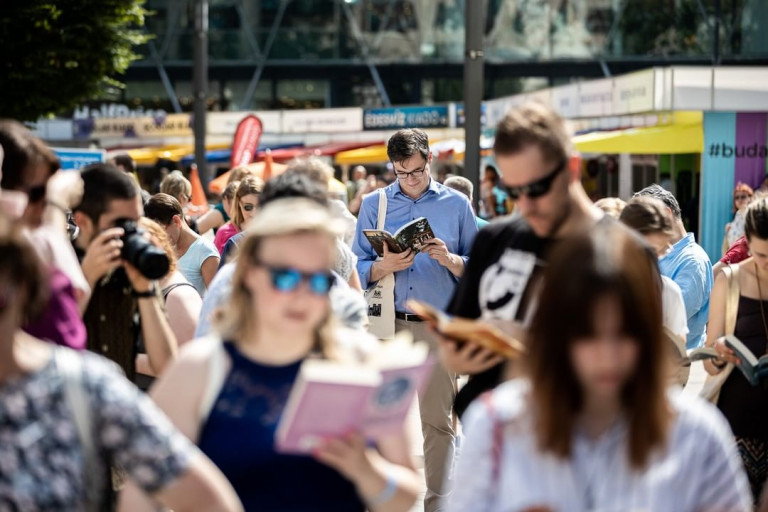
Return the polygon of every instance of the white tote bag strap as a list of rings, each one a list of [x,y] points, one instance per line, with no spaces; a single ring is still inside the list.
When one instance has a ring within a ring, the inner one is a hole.
[[[94,442],[90,401],[83,380],[83,367],[80,355],[72,350],[62,347],[54,347],[53,355],[56,368],[62,380],[65,399],[72,415],[75,424],[85,463],[86,507],[86,512],[96,512],[100,510],[101,502],[100,491],[104,483],[91,481],[100,474]]]
[[[377,219],[377,230],[384,230],[385,222],[386,218],[387,204],[387,199],[385,189],[381,188],[383,189],[379,189],[379,199]]]
[[[216,344],[211,351],[209,363],[208,376],[204,392],[200,404],[198,412],[199,424],[204,424],[208,417],[227,377],[227,356],[221,340],[208,338],[200,341]]]

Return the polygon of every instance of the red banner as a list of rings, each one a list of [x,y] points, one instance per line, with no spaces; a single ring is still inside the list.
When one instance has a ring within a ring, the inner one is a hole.
[[[263,129],[261,120],[256,115],[248,115],[239,123],[234,136],[230,162],[230,168],[234,168],[241,165],[246,165],[252,162],[256,155]]]

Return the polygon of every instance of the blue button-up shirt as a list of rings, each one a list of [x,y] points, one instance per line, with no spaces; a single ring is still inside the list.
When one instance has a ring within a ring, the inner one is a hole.
[[[478,230],[474,214],[468,199],[460,193],[446,187],[432,179],[428,188],[418,199],[414,200],[402,192],[398,182],[386,187],[387,209],[384,229],[392,234],[408,222],[420,217],[426,217],[436,237],[445,243],[449,252],[463,257],[466,266],[471,247]],[[408,312],[404,304],[411,299],[420,300],[441,309],[446,309],[458,280],[451,272],[425,253],[418,253],[411,268],[395,273],[395,311]],[[353,251],[358,257],[357,267],[363,288],[371,286],[370,275],[371,267],[377,258],[376,253],[363,233],[364,229],[376,229],[379,198],[379,193],[372,193],[363,199],[358,219]]]
[[[704,344],[709,310],[709,300],[713,284],[713,273],[711,263],[707,254],[695,241],[693,233],[689,233],[675,244],[671,250],[659,260],[661,274],[670,278],[680,287],[683,296],[688,322],[687,349],[697,348]]]

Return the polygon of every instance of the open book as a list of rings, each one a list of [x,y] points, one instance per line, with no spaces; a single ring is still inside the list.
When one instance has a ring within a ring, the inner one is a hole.
[[[423,391],[431,374],[433,364],[426,342],[413,343],[410,333],[402,333],[384,344],[370,365],[354,364],[315,359],[306,360],[301,367],[277,429],[275,438],[276,448],[280,453],[307,454],[318,448],[325,439],[342,436],[354,431],[362,433],[370,441],[401,433],[410,408],[417,393]]]
[[[768,375],[768,354],[763,356],[758,359],[754,354],[743,342],[733,335],[725,335],[725,343],[727,347],[733,350],[734,354],[742,363],[737,366],[744,375],[751,385],[756,386],[764,378]],[[712,347],[703,347],[689,352],[688,359],[691,361],[703,360],[720,357]]]
[[[474,320],[450,316],[426,303],[415,300],[409,300],[406,305],[414,313],[429,323],[442,335],[459,343],[471,342],[488,349],[508,359],[516,358],[525,352],[525,347],[521,342],[495,326],[480,320]]]
[[[416,252],[420,251],[424,243],[429,240],[435,238],[435,236],[429,223],[425,217],[420,217],[403,226],[393,234],[383,230],[367,229],[362,231],[378,255],[383,256],[383,247],[385,243],[388,247],[389,252],[397,253],[401,253],[411,249]]]

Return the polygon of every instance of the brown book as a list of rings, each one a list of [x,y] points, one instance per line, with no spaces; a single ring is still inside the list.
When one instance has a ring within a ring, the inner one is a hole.
[[[525,347],[519,340],[505,333],[497,327],[482,321],[451,316],[423,302],[411,299],[407,304],[408,308],[432,326],[442,336],[461,343],[470,342],[486,348],[507,359],[516,359],[525,352]]]

